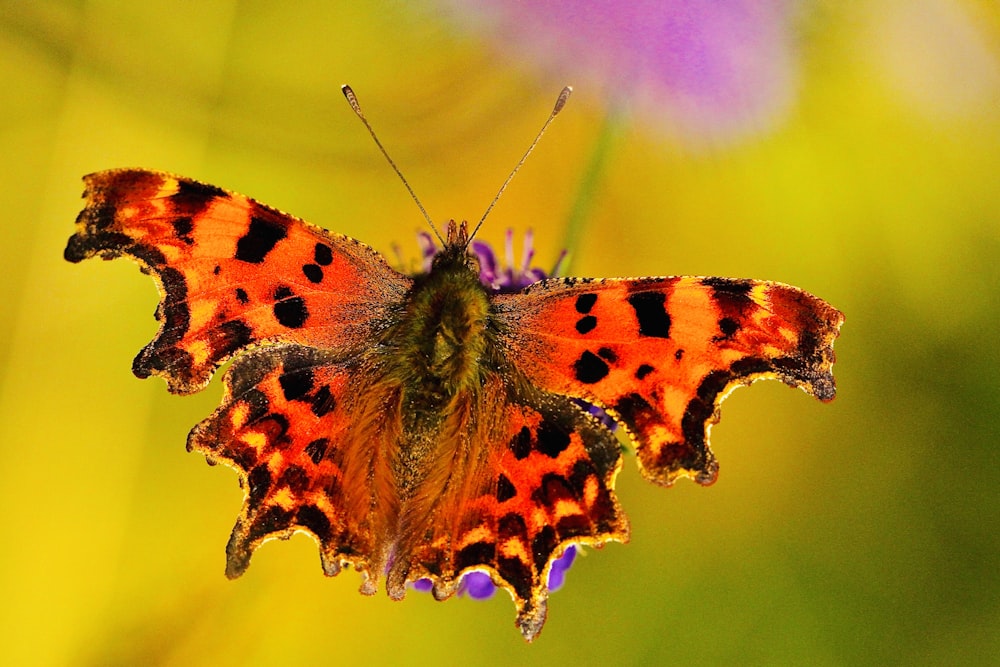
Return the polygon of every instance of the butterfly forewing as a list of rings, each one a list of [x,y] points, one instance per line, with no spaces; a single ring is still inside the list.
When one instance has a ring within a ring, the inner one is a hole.
[[[266,341],[294,343],[327,349],[358,350],[388,324],[391,309],[400,303],[412,281],[391,269],[381,256],[362,244],[342,235],[335,235],[236,193],[161,172],[131,169],[100,172],[85,177],[86,206],[77,219],[78,230],[66,246],[65,257],[74,263],[95,255],[107,258],[127,255],[154,274],[163,297],[156,315],[162,326],[155,339],[136,357],[133,368],[137,376],[161,375],[173,392],[188,393],[202,389],[218,366],[241,349]]]
[[[519,294],[499,296],[496,301],[503,334],[501,341],[511,363],[542,389],[587,400],[603,407],[623,423],[635,439],[639,461],[648,479],[667,485],[680,476],[690,476],[705,484],[715,480],[718,466],[708,444],[708,427],[718,419],[718,405],[732,387],[763,378],[779,379],[827,401],[834,397],[832,345],[843,319],[841,314],[823,301],[799,289],[779,283],[715,278],[674,277],[666,278],[607,280],[556,279],[540,282]]]

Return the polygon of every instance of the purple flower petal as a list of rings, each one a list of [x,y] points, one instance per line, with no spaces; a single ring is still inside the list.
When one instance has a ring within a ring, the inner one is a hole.
[[[497,259],[491,247],[487,243],[473,239],[471,246],[472,251],[476,255],[480,262],[480,281],[485,285],[492,288],[496,282],[498,267]]]
[[[542,269],[531,268],[529,264],[534,255],[533,236],[530,231],[525,234],[523,248],[523,261],[520,267],[514,265],[514,237],[513,230],[508,229],[505,241],[505,261],[503,265],[499,264],[496,253],[488,243],[476,240],[472,240],[471,247],[472,251],[480,261],[480,279],[483,284],[495,292],[515,292],[548,276]]]
[[[433,588],[433,583],[431,579],[427,578],[423,578],[416,580],[411,583],[413,589],[419,592],[430,592]]]
[[[491,598],[497,590],[489,575],[483,572],[473,571],[464,575],[461,581],[459,595],[463,594],[468,594],[472,599],[483,600]]]
[[[577,554],[577,547],[574,545],[569,545],[562,555],[553,562],[549,573],[548,582],[548,587],[551,593],[562,587],[565,581],[565,577],[566,573],[573,563]]]
[[[426,232],[418,232],[417,239],[421,250],[422,270],[425,273],[430,272],[433,258],[439,251],[430,233]]]

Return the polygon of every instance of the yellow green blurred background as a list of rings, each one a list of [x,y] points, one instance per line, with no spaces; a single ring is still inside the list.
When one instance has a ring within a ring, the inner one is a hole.
[[[793,75],[786,104],[758,129],[717,141],[693,141],[580,77],[569,77],[432,3],[80,2],[0,2],[0,502],[4,524],[0,562],[0,662],[7,664],[810,664],[995,664],[1000,654],[1000,506],[997,439],[1000,420],[1000,8],[992,1],[797,2],[786,31]],[[132,165],[172,171],[236,190],[389,252],[396,243],[413,259],[422,218],[339,94],[350,81],[380,135],[434,218],[478,218],[568,81],[578,91],[490,217],[480,237],[501,244],[506,229],[535,230],[537,258],[549,266],[564,244],[573,209],[582,227],[572,246],[573,274],[597,276],[701,274],[774,279],[802,286],[843,310],[847,319],[837,350],[838,399],[826,406],[777,383],[761,383],[731,396],[712,435],[722,474],[710,489],[684,481],[667,490],[644,483],[628,455],[617,487],[634,529],[631,543],[587,551],[549,602],[549,621],[537,642],[526,646],[513,626],[514,607],[504,593],[485,603],[411,593],[403,603],[357,595],[357,576],[322,577],[314,544],[304,536],[264,545],[241,580],[224,578],[224,545],[243,498],[234,473],[184,452],[185,433],[217,405],[219,384],[194,397],[172,397],[160,380],[138,381],[130,372],[131,357],[156,333],[154,284],[127,261],[67,264],[61,254],[79,208],[83,173]]]

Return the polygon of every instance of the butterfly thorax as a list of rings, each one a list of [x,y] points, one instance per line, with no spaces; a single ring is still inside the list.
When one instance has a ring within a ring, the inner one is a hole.
[[[450,243],[435,257],[430,272],[416,277],[407,303],[406,312],[391,333],[394,339],[393,344],[400,354],[394,357],[408,399],[424,410],[437,413],[444,412],[459,394],[474,390],[481,385],[484,362],[489,347],[488,330],[490,303],[486,289],[479,281],[478,262],[467,251],[464,244]]]

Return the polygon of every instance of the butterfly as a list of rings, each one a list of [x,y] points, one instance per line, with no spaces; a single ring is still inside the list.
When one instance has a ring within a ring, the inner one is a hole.
[[[361,593],[374,594],[381,578],[390,597],[401,600],[411,582],[430,579],[437,600],[454,595],[464,574],[480,570],[511,595],[517,608],[515,625],[529,642],[541,631],[546,615],[548,572],[567,547],[628,541],[629,524],[613,489],[624,456],[616,433],[579,403],[602,407],[633,443],[639,467],[646,479],[666,487],[682,476],[710,485],[718,471],[707,437],[723,398],[735,387],[763,378],[777,379],[829,402],[835,395],[833,345],[844,316],[824,301],[790,285],[757,280],[695,277],[612,279],[550,278],[509,294],[484,287],[465,223],[449,222],[443,246],[427,271],[405,276],[371,248],[233,192],[165,172],[122,168],[85,176],[85,204],[64,253],[67,261],[128,256],[156,280],[161,297],[156,313],[160,331],[133,361],[136,377],[161,376],[173,394],[201,391],[227,359],[222,405],[189,433],[187,448],[236,469],[246,498],[227,546],[227,576],[239,577],[262,542],[304,531],[318,542],[323,573],[331,577],[349,565],[362,575]]]

